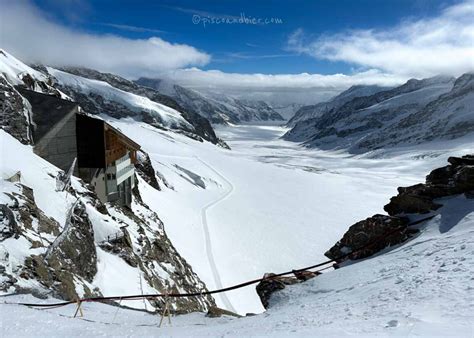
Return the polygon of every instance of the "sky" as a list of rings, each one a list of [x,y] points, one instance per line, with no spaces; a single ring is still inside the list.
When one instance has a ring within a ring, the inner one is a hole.
[[[21,59],[53,65],[69,65],[84,66],[114,73],[133,79],[141,76],[166,78],[187,86],[199,89],[225,89],[231,92],[245,91],[274,93],[279,91],[298,92],[318,89],[321,93],[338,91],[355,84],[376,84],[392,86],[413,77],[420,78],[441,74],[458,76],[464,72],[474,70],[474,0],[360,0],[226,1],[137,1],[36,0],[0,1],[0,46]]]

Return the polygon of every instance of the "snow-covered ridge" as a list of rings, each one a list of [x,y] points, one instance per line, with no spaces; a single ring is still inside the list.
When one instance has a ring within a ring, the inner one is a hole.
[[[248,122],[269,121],[283,121],[284,119],[279,113],[263,101],[243,100],[220,93],[208,92],[199,92],[195,90],[183,87],[166,80],[158,79],[140,78],[135,82],[141,85],[153,88],[164,94],[171,96],[178,101],[180,105],[191,111],[195,112],[216,124],[235,124]]]
[[[36,70],[28,66],[4,50],[0,48],[0,72],[6,79],[10,84],[16,85],[23,84],[23,76],[29,75],[35,80],[47,82],[48,80],[47,76]]]
[[[181,126],[192,127],[182,116],[179,112],[174,109],[153,101],[146,97],[141,96],[118,89],[105,82],[86,78],[67,73],[47,66],[48,73],[52,75],[58,82],[62,86],[68,87],[79,93],[87,95],[101,95],[106,101],[119,103],[127,107],[134,112],[139,113],[144,111],[158,117],[162,124],[167,127],[176,127]]]
[[[293,127],[299,122],[311,119],[317,118],[323,114],[340,107],[354,98],[359,97],[368,96],[387,89],[388,88],[373,85],[371,86],[355,85],[357,86],[353,86],[339,94],[330,100],[326,102],[321,102],[314,105],[304,106],[299,109],[292,118],[288,122],[286,126]]]
[[[474,115],[473,107],[474,91],[471,84],[473,74],[466,74],[457,79],[441,76],[420,80],[410,80],[403,85],[389,90],[380,91],[372,95],[355,97],[339,106],[335,105],[314,118],[300,121],[285,135],[285,139],[303,143],[311,147],[319,147],[325,149],[348,149],[352,152],[357,153],[400,145],[411,145],[442,140],[450,140],[458,138],[468,138],[462,142],[467,142],[474,137],[473,133]]]

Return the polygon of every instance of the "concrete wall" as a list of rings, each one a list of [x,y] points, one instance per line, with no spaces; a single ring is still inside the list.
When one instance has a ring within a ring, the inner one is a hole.
[[[77,156],[76,133],[76,114],[77,108],[72,110],[38,141],[34,147],[34,151],[35,153],[61,169],[65,171],[68,171],[73,161]],[[78,172],[77,165],[74,173],[77,177]]]

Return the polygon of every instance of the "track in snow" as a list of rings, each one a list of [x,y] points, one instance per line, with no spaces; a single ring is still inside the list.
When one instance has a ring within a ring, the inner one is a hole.
[[[215,261],[212,248],[212,245],[209,232],[209,228],[207,218],[207,211],[214,206],[224,200],[231,195],[234,189],[234,185],[215,169],[210,165],[201,159],[197,157],[195,158],[202,163],[212,171],[224,181],[229,187],[228,191],[227,191],[217,199],[211,202],[204,206],[201,210],[201,219],[203,227],[205,238],[206,251],[213,276],[217,289],[223,288],[222,282]],[[228,310],[236,312],[235,308],[232,305],[225,293],[220,293],[218,295]]]
[[[228,185],[229,189],[217,199],[205,205],[201,210],[201,223],[202,223],[205,241],[206,253],[214,280],[216,289],[221,289],[223,286],[219,272],[214,258],[207,219],[207,211],[211,208],[225,199],[232,194],[234,187],[232,183],[208,163],[196,156],[184,156],[168,155],[159,154],[159,156],[175,158],[181,158],[196,159],[208,168],[224,181]],[[220,297],[227,310],[237,313],[235,309],[225,293],[216,294],[216,297]]]

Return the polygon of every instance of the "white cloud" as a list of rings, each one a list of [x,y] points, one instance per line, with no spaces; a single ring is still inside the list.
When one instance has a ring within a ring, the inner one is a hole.
[[[206,71],[194,68],[176,70],[162,74],[161,77],[172,81],[184,86],[201,91],[223,92],[249,98],[263,99],[267,98],[272,101],[307,103],[314,103],[328,98],[353,85],[362,84],[370,85],[393,86],[398,85],[406,81],[406,77],[393,75],[374,70],[370,70],[349,75],[341,74],[326,75],[305,73],[297,74],[251,74],[227,73],[217,70],[210,70]]]
[[[1,10],[0,31],[0,46],[20,59],[31,62],[40,62],[52,65],[70,65],[83,66],[114,73],[129,77],[144,75],[151,76],[167,70],[191,66],[201,66],[207,64],[210,60],[210,55],[188,45],[168,42],[158,37],[154,37],[147,39],[132,39],[111,35],[102,35],[80,32],[52,22],[45,14],[28,2],[18,1],[0,1]]]
[[[322,36],[312,41],[308,41],[302,29],[297,30],[288,38],[288,46],[290,50],[308,54],[317,58],[352,63],[360,66],[379,69],[386,72],[413,77],[424,77],[440,74],[459,75],[465,72],[474,70],[474,1],[470,0],[446,8],[436,17],[427,19],[411,20],[405,20],[398,25],[384,30],[354,30],[336,34]]]

